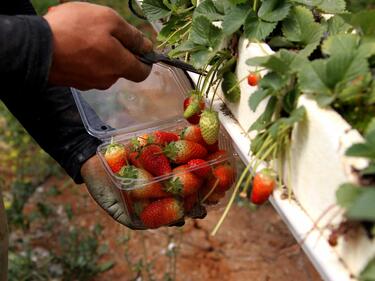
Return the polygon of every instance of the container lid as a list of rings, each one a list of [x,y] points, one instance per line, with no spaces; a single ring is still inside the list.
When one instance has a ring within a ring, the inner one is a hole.
[[[139,83],[134,82],[124,79],[120,79],[112,86],[106,90],[98,90],[80,91],[72,89],[73,95],[85,127],[90,134],[100,139],[105,140],[116,136],[156,127],[182,118],[183,112],[183,101],[192,87],[185,73],[180,70],[160,64],[154,64],[151,72],[147,79]]]

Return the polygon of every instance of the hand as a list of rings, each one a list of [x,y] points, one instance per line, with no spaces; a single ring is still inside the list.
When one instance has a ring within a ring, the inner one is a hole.
[[[44,17],[52,30],[54,46],[52,64],[50,72],[49,81],[53,85],[74,87],[83,90],[95,88],[100,89],[107,89],[121,77],[137,82],[144,80],[150,73],[151,67],[139,61],[135,56],[152,51],[152,43],[137,29],[125,21],[112,9],[102,6],[86,3],[72,2],[53,7]]]
[[[81,169],[81,174],[86,184],[88,190],[90,194],[97,203],[111,216],[117,221],[122,224],[132,229],[139,229],[139,227],[135,226],[131,221],[114,191],[113,192],[113,188],[116,188],[105,171],[102,165],[98,156],[94,156],[87,160],[84,164]],[[198,219],[203,219],[206,215],[206,209],[202,206],[197,206],[194,211],[193,217]],[[183,218],[182,220],[171,226],[183,226],[185,222]]]

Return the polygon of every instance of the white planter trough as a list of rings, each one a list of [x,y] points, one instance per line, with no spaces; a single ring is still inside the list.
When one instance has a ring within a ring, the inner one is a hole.
[[[345,268],[346,279],[349,280],[351,275],[357,276],[375,255],[375,241],[369,240],[363,232],[347,239],[341,239],[338,246],[333,248],[328,245],[329,226],[336,225],[343,220],[342,212],[336,205],[335,192],[341,184],[347,182],[356,182],[357,178],[352,168],[360,169],[366,166],[367,162],[363,159],[348,157],[344,155],[347,148],[354,143],[363,141],[362,136],[355,130],[336,112],[331,109],[321,109],[315,101],[305,96],[300,96],[299,104],[305,106],[307,114],[306,119],[294,128],[292,136],[292,143],[290,153],[291,158],[290,174],[286,169],[286,174],[289,178],[296,202],[287,201],[282,203],[279,198],[274,198],[273,202],[279,211],[283,213],[284,204],[298,204],[310,221],[307,225],[319,221],[315,230],[316,240],[327,245],[310,245],[308,251],[310,256],[320,270],[324,279],[345,281],[338,275],[330,274],[331,270],[325,267],[331,266],[332,254],[337,256],[334,260],[342,260],[342,265],[336,265]],[[225,102],[242,130],[246,131],[265,109],[266,100],[261,103],[256,112],[251,111],[248,105],[249,96],[255,91],[257,87],[250,87],[246,80],[240,83],[241,93],[241,99],[239,103],[235,104],[227,102],[221,93],[219,95],[221,100]],[[272,54],[272,50],[265,44],[250,43],[245,39],[241,38],[239,42],[239,55],[236,72],[238,80],[244,77],[256,69],[245,64],[247,59],[254,57]],[[250,142],[238,141],[238,137],[233,137],[242,153],[242,158],[247,157],[249,162],[250,155],[244,156],[249,149]],[[300,221],[299,214],[288,214],[283,214],[288,223],[293,224],[293,220]],[[303,243],[308,243],[309,237],[301,236],[296,225],[294,232]],[[328,253],[326,265],[323,265],[324,257],[314,255],[323,255]],[[232,125],[226,125],[230,133],[235,130]],[[227,118],[220,114],[224,124],[228,122]],[[312,238],[315,234],[309,232]],[[280,192],[275,192],[276,197]],[[323,253],[322,249],[329,252]]]

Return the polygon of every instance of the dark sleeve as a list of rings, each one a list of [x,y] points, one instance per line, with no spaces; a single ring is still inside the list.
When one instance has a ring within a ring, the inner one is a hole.
[[[10,16],[0,15],[0,86],[0,98],[12,93],[6,90],[16,88],[23,91],[31,91],[35,92],[45,90],[47,85],[49,70],[52,59],[52,35],[48,23],[42,17],[36,16]]]
[[[52,35],[47,23],[43,18],[36,16],[0,16],[0,98],[28,132],[48,154],[52,156],[67,172],[77,184],[83,182],[80,172],[82,164],[95,153],[100,141],[88,134],[82,122],[69,88],[57,87],[48,87],[47,82],[52,56]]]

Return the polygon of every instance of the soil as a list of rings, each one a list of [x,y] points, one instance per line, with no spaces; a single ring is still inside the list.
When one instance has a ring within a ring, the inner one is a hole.
[[[212,210],[204,220],[190,220],[182,228],[163,228],[158,230],[142,231],[132,231],[115,222],[101,209],[95,203],[88,194],[84,185],[76,186],[66,177],[61,179],[52,178],[45,183],[40,191],[35,194],[26,209],[30,211],[40,195],[45,193],[53,186],[60,190],[62,194],[47,197],[57,209],[71,203],[74,215],[72,223],[85,227],[90,231],[96,223],[100,223],[104,228],[99,242],[108,244],[109,250],[104,259],[114,261],[115,265],[112,269],[96,277],[93,281],[133,281],[150,280],[145,269],[141,275],[134,270],[134,266],[138,261],[146,256],[146,261],[153,263],[149,273],[151,280],[206,281],[220,280],[233,281],[295,281],[317,281],[321,279],[279,216],[269,204],[264,205],[255,210],[235,205],[216,236],[212,237],[210,233],[221,214],[222,210]],[[172,261],[176,256],[176,267],[174,271]],[[170,273],[171,279],[165,279],[165,273]],[[178,251],[176,255],[171,254],[173,249]],[[126,237],[130,237],[129,241],[124,243]],[[128,263],[124,255],[128,254]],[[176,279],[173,279],[174,273],[176,271]]]

